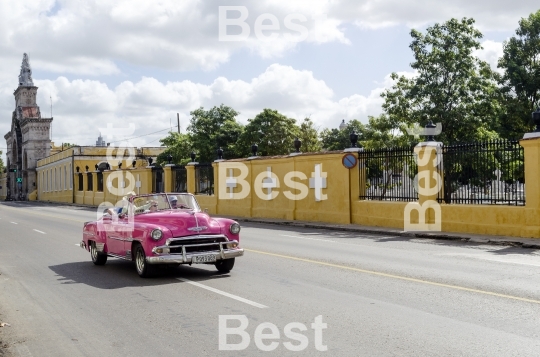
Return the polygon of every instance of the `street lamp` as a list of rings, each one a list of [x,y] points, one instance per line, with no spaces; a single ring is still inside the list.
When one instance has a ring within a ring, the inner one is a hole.
[[[430,120],[425,127],[427,129],[435,129],[436,127],[436,125]],[[425,141],[435,141],[433,135],[427,135],[427,140]],[[432,130],[427,131],[431,134]]]
[[[540,106],[536,111],[532,113],[532,117],[533,121],[536,126],[536,128],[535,132],[540,132]]]
[[[255,142],[251,147],[252,155],[253,156],[257,156],[258,146]]]
[[[191,161],[191,162],[195,162],[196,154],[193,150],[190,155]]]
[[[300,153],[300,148],[302,143],[301,140],[298,139],[298,136],[294,141],[294,146],[296,150],[295,152],[298,153]]]
[[[351,142],[351,148],[357,148],[358,135],[354,130],[350,133],[349,138]]]
[[[170,165],[172,161],[173,157],[170,153],[167,157],[168,163]]]
[[[220,146],[218,150],[217,149],[218,160],[222,160],[223,158],[223,150]]]

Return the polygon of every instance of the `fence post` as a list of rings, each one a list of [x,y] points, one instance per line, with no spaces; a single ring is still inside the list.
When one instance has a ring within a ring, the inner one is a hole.
[[[526,226],[522,228],[522,236],[529,237],[540,237],[540,158],[540,137],[531,135],[536,133],[528,133],[519,143],[524,149],[525,183],[525,190]]]
[[[442,224],[441,209],[437,201],[439,193],[442,188],[442,178],[439,171],[439,162],[442,158],[438,155],[442,155],[442,143],[431,141],[420,143],[414,147],[414,151],[417,156],[418,174],[415,181],[418,192],[418,202],[409,202],[405,208],[404,217],[404,229],[410,231],[441,231]],[[411,214],[414,209],[418,214],[418,223],[412,223]]]
[[[188,163],[186,166],[187,192],[190,193],[195,194],[196,188],[196,178],[195,167],[196,163]]]
[[[173,175],[172,168],[173,164],[168,164],[164,166],[163,171],[164,192],[173,192]]]

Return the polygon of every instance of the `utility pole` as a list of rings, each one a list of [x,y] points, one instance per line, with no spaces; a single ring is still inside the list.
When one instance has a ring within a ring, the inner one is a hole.
[[[180,124],[179,113],[177,113],[177,128],[179,135],[181,131],[180,128]]]

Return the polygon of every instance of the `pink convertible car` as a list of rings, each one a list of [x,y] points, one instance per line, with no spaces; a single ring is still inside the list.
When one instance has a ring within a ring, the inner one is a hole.
[[[155,265],[162,264],[176,265],[183,264],[214,264],[219,272],[229,272],[234,266],[235,258],[243,255],[244,251],[239,245],[240,226],[236,221],[223,218],[212,218],[206,212],[202,212],[194,196],[186,193],[161,193],[163,194],[137,195],[127,197],[116,207],[109,209],[96,221],[85,222],[83,230],[83,239],[80,246],[90,252],[93,263],[97,265],[104,265],[109,256],[135,262],[137,273],[142,277],[148,277]]]

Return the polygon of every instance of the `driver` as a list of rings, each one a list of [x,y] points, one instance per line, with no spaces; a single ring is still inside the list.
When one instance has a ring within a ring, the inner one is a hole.
[[[175,196],[170,196],[169,198],[170,204],[172,209],[176,209],[178,208],[177,206],[178,198]]]

